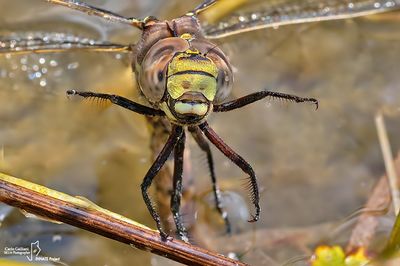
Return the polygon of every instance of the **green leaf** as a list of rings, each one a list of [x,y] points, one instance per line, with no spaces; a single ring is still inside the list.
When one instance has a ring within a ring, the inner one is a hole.
[[[386,246],[382,252],[379,257],[379,259],[387,259],[392,257],[400,253],[400,212],[397,216],[395,223],[391,232],[391,234],[388,242]]]

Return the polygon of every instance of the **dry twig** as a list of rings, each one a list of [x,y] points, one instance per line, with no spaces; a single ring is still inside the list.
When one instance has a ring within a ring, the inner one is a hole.
[[[385,125],[383,115],[380,113],[378,113],[375,118],[376,125],[380,144],[381,146],[383,156],[386,170],[388,181],[389,179],[390,190],[392,197],[392,202],[394,207],[394,211],[396,215],[399,213],[400,205],[400,197],[397,183],[398,184],[396,172],[393,160],[393,157],[389,142]]]
[[[67,195],[36,184],[32,183],[6,175],[0,173],[0,201],[28,212],[48,219],[63,222],[92,232],[123,243],[128,244],[137,248],[154,253],[185,264],[196,265],[246,265],[242,263],[205,249],[191,245],[179,240],[174,239],[170,241],[163,242],[157,232],[124,217],[101,208],[87,200]]]

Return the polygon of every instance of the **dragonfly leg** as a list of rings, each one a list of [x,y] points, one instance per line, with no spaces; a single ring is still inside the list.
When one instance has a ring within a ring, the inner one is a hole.
[[[198,127],[203,131],[206,136],[217,148],[243,171],[249,175],[249,187],[251,190],[251,200],[255,207],[255,213],[249,221],[250,222],[254,222],[258,220],[260,212],[259,199],[259,192],[256,175],[250,164],[246,162],[243,158],[230,148],[213,130],[206,121]]]
[[[179,211],[181,202],[182,192],[182,184],[183,162],[183,157],[185,145],[185,132],[182,132],[182,136],[179,140],[175,147],[174,152],[174,163],[173,184],[173,188],[171,197],[171,201],[170,205],[177,231],[177,234],[183,241],[188,242],[187,232],[182,222],[182,217]]]
[[[154,162],[150,168],[145,176],[143,181],[141,185],[142,195],[145,203],[150,213],[155,221],[161,237],[164,241],[168,239],[168,234],[163,231],[159,214],[157,212],[148,194],[148,190],[151,185],[153,179],[157,174],[168,158],[172,152],[172,151],[182,136],[183,132],[183,128],[180,126],[174,126],[170,135],[166,143]]]
[[[114,104],[118,105],[122,107],[130,110],[137,113],[149,116],[164,116],[165,114],[163,111],[142,105],[134,102],[128,99],[121,96],[110,94],[91,92],[86,91],[84,92],[73,90],[68,90],[67,93],[68,96],[73,95],[77,95],[86,98],[94,98],[104,100],[108,100]]]
[[[264,91],[256,92],[240,98],[224,103],[218,105],[214,105],[213,112],[224,112],[229,111],[240,108],[252,103],[268,97],[279,99],[283,99],[294,102],[298,103],[305,102],[310,102],[314,104],[318,110],[318,100],[311,98],[305,98],[283,93],[268,91]]]
[[[221,192],[217,184],[213,158],[212,153],[210,147],[208,143],[204,137],[202,131],[197,127],[189,127],[189,130],[199,147],[206,153],[208,165],[211,177],[213,190],[215,201],[216,208],[219,213],[224,220],[227,234],[231,234],[231,227],[227,212],[223,209],[222,205],[222,201]]]

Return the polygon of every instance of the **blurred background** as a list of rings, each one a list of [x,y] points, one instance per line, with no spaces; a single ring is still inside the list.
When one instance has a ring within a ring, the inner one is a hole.
[[[224,203],[234,228],[233,237],[226,236],[213,206],[210,181],[205,157],[189,137],[190,169],[196,193],[195,222],[188,218],[185,222],[197,224],[196,241],[218,252],[234,255],[253,265],[279,265],[311,254],[314,246],[320,243],[346,244],[356,217],[348,218],[365,204],[375,183],[385,170],[374,121],[377,112],[383,112],[393,153],[397,154],[400,148],[399,130],[400,98],[400,18],[399,13],[394,12],[373,16],[288,26],[240,34],[214,41],[228,56],[234,68],[235,82],[232,97],[238,97],[264,89],[317,98],[321,107],[316,111],[313,105],[271,100],[261,101],[236,111],[211,115],[210,124],[219,135],[254,167],[261,191],[261,220],[254,224],[247,224],[249,205],[247,192],[243,185],[245,174],[214,148],[218,182],[224,192]],[[69,194],[83,196],[103,207],[154,228],[154,224],[143,202],[139,186],[151,163],[150,139],[146,118],[118,107],[66,97],[65,91],[69,89],[87,90],[119,94],[144,103],[138,92],[130,66],[130,55],[119,53],[93,53],[83,51],[51,54],[0,55],[0,171],[44,185]],[[165,261],[156,256],[67,225],[59,225],[26,217],[16,209],[0,204],[0,258],[4,247],[27,246],[39,239],[43,255],[58,257],[67,265],[124,265],[135,263],[142,265],[165,265]],[[140,35],[140,31],[127,26],[108,22],[38,0],[0,1],[0,37],[5,38],[33,35],[42,37],[63,33],[66,39],[76,37],[124,44],[135,43]],[[175,18],[196,6],[200,1],[180,1],[86,0],[90,4],[130,17],[143,17],[153,15],[161,19]],[[380,218],[376,246],[390,230],[394,220],[390,213]],[[264,8],[262,1],[251,1],[250,9]]]

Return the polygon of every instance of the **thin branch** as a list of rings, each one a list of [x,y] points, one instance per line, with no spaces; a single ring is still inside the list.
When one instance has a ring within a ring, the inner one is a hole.
[[[379,112],[375,117],[376,126],[383,156],[388,179],[390,187],[392,199],[395,215],[399,214],[400,204],[400,198],[399,191],[397,183],[398,178],[397,177],[395,168],[393,160],[393,157],[388,138],[386,128],[384,122],[383,115]]]
[[[81,198],[75,197],[32,183],[0,173],[0,201],[33,214],[53,220],[63,222],[114,240],[123,243],[128,244],[137,248],[154,253],[185,264],[196,265],[246,265],[242,263],[205,249],[197,247],[176,239],[164,242],[160,238],[159,233],[129,219],[101,208],[90,201]]]

